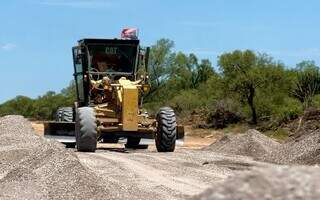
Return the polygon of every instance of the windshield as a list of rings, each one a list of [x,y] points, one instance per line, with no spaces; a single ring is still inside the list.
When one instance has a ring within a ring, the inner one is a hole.
[[[113,72],[128,73],[132,73],[134,69],[136,59],[137,47],[136,45],[127,45],[112,44],[108,45],[90,45],[88,48],[90,56],[91,65],[90,68],[91,71],[100,72]]]

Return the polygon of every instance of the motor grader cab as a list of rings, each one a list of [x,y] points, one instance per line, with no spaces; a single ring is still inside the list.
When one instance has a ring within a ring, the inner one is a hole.
[[[150,87],[148,79],[148,66],[149,48],[141,48],[137,39],[83,39],[79,41],[77,46],[73,47],[74,75],[76,87],[77,100],[73,108],[60,108],[57,112],[57,122],[45,123],[45,135],[49,137],[57,136],[61,139],[69,137],[75,136],[75,143],[71,139],[63,141],[70,146],[76,145],[78,151],[94,152],[96,150],[98,141],[113,143],[117,143],[120,138],[127,138],[126,147],[131,148],[138,146],[142,138],[155,139],[156,147],[159,152],[172,152],[175,148],[176,140],[184,138],[184,132],[183,127],[177,125],[175,114],[171,108],[167,107],[161,108],[157,114],[155,119],[150,117],[142,108],[143,102],[143,98],[148,92]]]

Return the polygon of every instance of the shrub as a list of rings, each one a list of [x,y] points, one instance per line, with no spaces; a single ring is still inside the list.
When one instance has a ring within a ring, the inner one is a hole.
[[[169,101],[168,104],[170,106],[179,114],[187,114],[191,112],[195,109],[200,108],[204,106],[206,102],[198,92],[197,90],[184,90],[186,91],[182,91],[176,96]]]
[[[303,104],[305,108],[312,106],[312,100],[315,95],[320,94],[320,75],[319,71],[316,69],[314,70],[310,70],[299,72],[298,77],[297,83],[296,83],[295,87],[292,92],[292,95],[299,100]]]

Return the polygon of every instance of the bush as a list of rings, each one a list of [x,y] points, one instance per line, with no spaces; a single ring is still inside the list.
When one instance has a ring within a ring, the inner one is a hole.
[[[34,100],[31,99],[31,98],[23,96],[17,96],[17,97],[4,103],[1,105],[0,106],[0,116],[11,115],[22,115],[26,117],[32,117],[34,110]]]
[[[308,70],[300,72],[299,72],[298,76],[298,80],[294,89],[292,93],[294,97],[298,99],[303,104],[305,108],[312,106],[312,101],[314,96],[318,94],[320,94],[320,74],[317,68],[313,70]]]
[[[206,102],[205,101],[202,97],[197,90],[185,90],[187,91],[182,91],[176,96],[169,101],[168,104],[170,106],[178,113],[183,114],[187,114],[191,112],[195,109],[200,108],[204,106]]]
[[[283,99],[283,103],[279,104],[275,104],[272,102],[268,102],[268,100],[265,100],[263,105],[265,105],[264,110],[266,110],[264,117],[265,118],[261,118],[259,128],[260,131],[274,130],[283,123],[286,123],[299,117],[303,112],[303,107],[301,103],[297,100],[289,97],[287,97]]]
[[[287,98],[286,101],[286,105],[279,106],[274,112],[274,115],[277,120],[282,123],[284,123],[295,119],[299,117],[303,112],[303,108],[301,104],[297,101],[291,98]]]

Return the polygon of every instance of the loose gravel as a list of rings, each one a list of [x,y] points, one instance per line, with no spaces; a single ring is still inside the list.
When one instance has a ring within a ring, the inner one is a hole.
[[[248,156],[254,158],[255,160],[280,164],[296,164],[309,165],[320,164],[320,131],[316,131],[312,133],[305,134],[294,140],[291,140],[283,144],[279,143],[259,132],[255,130],[250,130],[243,134],[239,134],[227,135],[223,137],[206,148],[204,149],[219,153],[223,153],[231,155],[237,155]]]
[[[259,160],[281,164],[292,164],[311,165],[320,164],[320,131],[317,131],[303,135],[296,139],[283,144],[279,146],[279,148],[272,149],[270,152]]]
[[[216,152],[234,155],[238,155],[249,156],[253,158],[258,160],[268,154],[273,150],[279,148],[280,144],[277,142],[255,130],[249,130],[243,134],[231,134],[223,136],[222,138],[204,149],[205,150],[210,150]]]
[[[266,136],[255,130],[249,130],[246,134],[228,135],[210,145],[205,149],[217,153],[223,153],[229,155],[239,155],[252,157],[256,160],[279,164],[281,165],[270,164],[260,168],[254,167],[246,171],[232,175],[224,181],[215,184],[209,189],[199,195],[193,197],[192,199],[198,199],[202,200],[213,199],[220,200],[218,199],[229,200],[240,199],[253,200],[257,199],[266,200],[280,200],[284,199],[293,200],[300,200],[305,199],[312,200],[319,199],[320,193],[320,171],[317,164],[320,164],[320,131],[315,131],[311,133],[302,134],[297,138],[282,144],[276,142]],[[306,166],[308,165],[316,165],[314,166]]]
[[[99,150],[94,154],[75,152],[54,141],[50,141],[36,135],[28,121],[20,116],[7,116],[0,119],[0,199],[183,199],[200,192],[214,184],[212,188],[192,198],[195,199],[313,199],[318,199],[320,187],[319,183],[320,173],[319,168],[314,166],[289,166],[270,164],[271,163],[296,165],[301,164],[311,165],[320,163],[320,132],[315,132],[302,136],[295,140],[280,144],[255,130],[250,130],[245,134],[229,135],[214,143],[202,151],[178,149],[175,153],[161,154],[152,150],[142,151],[129,151],[117,152],[122,149]],[[258,161],[267,161],[268,163]]]
[[[199,195],[193,197],[192,199],[203,200],[207,200],[211,199],[218,200],[257,200],[255,199],[264,200],[306,200],[304,199],[313,200],[319,199],[320,193],[320,171],[318,167],[299,167],[279,166],[275,166],[271,168],[261,168],[246,172],[227,178],[224,182],[218,183],[209,189]]]
[[[0,199],[107,199],[118,199],[124,197],[116,193],[116,189],[104,182],[101,182],[99,178],[80,163],[77,157],[72,151],[67,149],[61,144],[57,142],[47,140],[34,134],[31,124],[27,120],[20,116],[7,116],[0,119]]]

